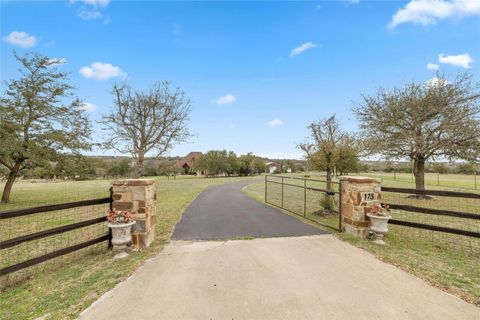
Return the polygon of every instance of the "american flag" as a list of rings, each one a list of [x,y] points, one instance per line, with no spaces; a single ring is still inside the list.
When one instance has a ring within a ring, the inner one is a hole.
[[[327,120],[326,120],[325,124],[326,123],[327,125],[334,121],[335,117],[336,114],[335,114]]]

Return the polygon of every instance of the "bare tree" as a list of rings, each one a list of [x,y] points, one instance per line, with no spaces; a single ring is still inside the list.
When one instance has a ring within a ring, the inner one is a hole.
[[[123,153],[130,153],[136,161],[134,173],[135,177],[139,177],[142,173],[145,156],[149,153],[157,159],[171,149],[174,145],[187,140],[190,135],[187,125],[191,108],[191,103],[182,89],[171,90],[169,82],[158,82],[149,91],[132,91],[131,87],[126,84],[113,86],[112,93],[114,97],[114,111],[103,117],[101,122],[110,134],[104,144],[105,148],[116,150]]]
[[[388,159],[410,159],[413,163],[413,170],[417,190],[424,190],[425,186],[424,173],[426,160],[439,158],[477,160],[480,148],[480,125],[479,116],[480,108],[479,104],[480,98],[479,85],[474,85],[470,74],[459,75],[454,81],[450,82],[443,75],[437,74],[436,78],[426,83],[410,83],[390,91],[381,88],[375,96],[363,96],[363,102],[353,109],[361,124],[361,129],[365,139],[366,145],[371,152],[382,155]]]
[[[310,159],[312,155],[314,150],[314,146],[312,143],[308,142],[299,143],[297,147],[305,153],[305,156],[304,156],[306,163],[306,172],[308,173],[310,169]]]

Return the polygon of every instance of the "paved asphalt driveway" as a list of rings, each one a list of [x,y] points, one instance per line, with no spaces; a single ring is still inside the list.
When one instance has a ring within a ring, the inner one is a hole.
[[[207,190],[191,203],[183,215],[181,220],[175,228],[172,239],[177,240],[223,240],[248,237],[261,238],[300,236],[326,234],[326,232],[306,224],[295,218],[285,214],[279,210],[253,200],[242,192],[242,188],[253,182],[251,181],[240,182],[217,186]]]

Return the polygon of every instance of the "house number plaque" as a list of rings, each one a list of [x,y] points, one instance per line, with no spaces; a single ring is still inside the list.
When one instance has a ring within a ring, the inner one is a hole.
[[[377,199],[376,193],[372,192],[369,192],[365,193],[361,193],[361,197],[363,201],[372,201]]]

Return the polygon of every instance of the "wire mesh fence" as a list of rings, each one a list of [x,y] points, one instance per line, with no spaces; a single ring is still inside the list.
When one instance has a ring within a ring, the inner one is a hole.
[[[48,269],[61,267],[71,261],[75,261],[93,252],[102,251],[107,249],[110,237],[105,221],[106,214],[110,207],[111,197],[108,188],[95,192],[97,196],[102,194],[103,198],[85,200],[95,195],[72,194],[65,198],[70,202],[58,203],[61,198],[57,196],[53,205],[22,208],[0,211],[0,284],[2,288],[10,286],[30,277],[37,272],[44,272]]]
[[[383,202],[390,205],[393,209],[391,213],[393,219],[390,223],[389,237],[401,236],[406,242],[418,242],[424,245],[433,246],[447,250],[459,250],[471,254],[480,255],[480,194],[444,191],[427,191],[419,193],[413,189],[389,188],[382,188]]]
[[[332,229],[339,230],[339,199],[338,182],[328,182],[325,180],[285,176],[265,175],[265,202],[288,211]]]

